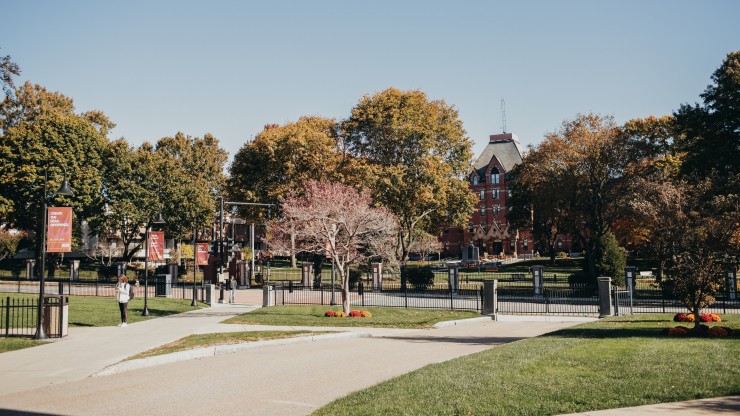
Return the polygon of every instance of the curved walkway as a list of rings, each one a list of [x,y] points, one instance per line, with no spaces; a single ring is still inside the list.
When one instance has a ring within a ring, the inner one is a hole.
[[[424,366],[480,351],[508,342],[541,334],[576,324],[584,320],[552,317],[547,320],[530,318],[527,323],[508,317],[497,322],[485,318],[447,324],[432,330],[365,328],[333,328],[346,334],[323,338],[319,336],[277,343],[256,343],[248,347],[227,349],[204,360],[193,354],[176,363],[148,362],[134,371],[115,365],[135,353],[156,347],[194,333],[275,329],[271,327],[219,324],[223,319],[254,309],[256,305],[218,304],[211,308],[140,322],[126,327],[70,328],[68,337],[46,345],[0,354],[0,414],[54,414],[87,415],[109,414],[144,415],[202,414],[221,413],[245,415],[304,415],[342,396]],[[737,397],[711,400],[713,413],[737,408]],[[669,405],[655,405],[624,413],[590,412],[586,415],[658,414],[648,412]],[[670,408],[675,415],[693,415],[697,407],[683,403]],[[111,375],[91,377],[104,371],[118,368]]]

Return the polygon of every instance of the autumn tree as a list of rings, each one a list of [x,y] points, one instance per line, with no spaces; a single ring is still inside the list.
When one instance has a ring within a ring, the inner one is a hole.
[[[724,268],[738,266],[728,262],[738,255],[738,237],[740,233],[740,195],[734,194],[729,196],[719,195],[708,198],[715,186],[709,178],[700,183],[688,186],[687,197],[682,207],[684,216],[677,222],[669,223],[675,230],[674,234],[681,237],[673,242],[674,254],[667,281],[674,293],[698,319],[703,309],[714,303],[716,295],[721,292],[724,284]],[[697,318],[696,325],[701,324]]]
[[[292,191],[301,192],[308,180],[326,180],[343,182],[347,179],[343,167],[348,163],[346,155],[339,149],[337,139],[337,124],[335,120],[318,117],[301,117],[298,121],[281,125],[269,124],[251,141],[246,143],[236,154],[229,170],[230,174],[227,184],[228,196],[234,200],[246,202],[278,203],[280,198]]]
[[[418,231],[419,235],[415,239],[414,243],[410,250],[410,252],[419,254],[421,260],[425,260],[430,253],[439,253],[443,250],[443,246],[436,235],[423,231]]]
[[[291,191],[282,203],[284,217],[281,223],[295,234],[298,246],[304,251],[322,254],[327,253],[335,263],[341,284],[342,303],[345,314],[350,312],[349,297],[349,267],[377,254],[387,252],[388,248],[393,246],[398,230],[397,218],[385,207],[373,207],[369,191],[359,191],[349,186],[334,182],[320,182],[309,180],[303,192]]]
[[[364,96],[352,110],[351,115],[341,126],[343,142],[352,155],[367,164],[370,181],[365,184],[371,189],[374,200],[396,214],[400,222],[400,248],[402,259],[407,259],[418,229],[433,233],[437,232],[440,224],[463,225],[467,222],[475,200],[464,179],[469,170],[472,156],[471,143],[467,137],[457,111],[442,100],[430,101],[422,91],[401,91],[392,87],[373,95]]]
[[[12,232],[3,228],[5,227],[0,227],[0,260],[7,258],[12,258],[16,253],[19,247],[21,240],[27,236],[25,232]]]
[[[230,168],[230,177],[227,183],[227,195],[234,201],[278,204],[280,198],[293,191],[301,194],[306,183],[310,180],[338,181],[346,183],[356,182],[357,172],[352,173],[356,164],[351,157],[340,150],[337,137],[337,125],[336,120],[313,116],[301,117],[298,121],[281,125],[272,124],[266,125],[253,141],[248,142],[238,151]],[[244,207],[239,210],[241,215],[250,221],[261,222],[265,220],[266,214],[264,210]],[[290,245],[281,248],[283,252],[290,254],[292,267],[296,264],[294,238],[288,238]]]
[[[585,272],[595,281],[599,264],[603,263],[601,258],[606,249],[607,236],[618,213],[618,209],[627,197],[623,191],[626,181],[625,171],[634,160],[634,154],[612,117],[587,114],[577,116],[574,120],[566,121],[558,131],[547,134],[544,141],[528,153],[521,169],[517,174],[517,180],[530,201],[530,207],[521,201],[515,203],[521,208],[532,210],[536,220],[533,224],[535,230],[539,227],[538,235],[540,239],[551,237],[565,228],[579,238],[586,252]]]
[[[550,263],[554,265],[557,249],[556,245],[559,234],[574,231],[569,215],[572,211],[569,201],[575,200],[575,188],[569,180],[561,176],[567,172],[554,172],[554,164],[547,163],[550,156],[547,152],[530,149],[523,159],[522,163],[514,167],[512,174],[511,196],[507,200],[507,222],[515,229],[532,230],[537,247],[550,257]]]

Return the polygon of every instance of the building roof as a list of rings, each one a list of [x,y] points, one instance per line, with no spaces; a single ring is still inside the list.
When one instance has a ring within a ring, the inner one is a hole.
[[[510,172],[514,166],[522,162],[522,153],[521,146],[516,135],[512,133],[489,135],[489,143],[485,148],[474,164],[474,168],[480,176],[484,174],[493,157],[497,158],[505,172]]]

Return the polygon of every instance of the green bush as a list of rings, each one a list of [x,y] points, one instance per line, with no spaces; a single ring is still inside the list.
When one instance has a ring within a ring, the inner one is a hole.
[[[619,246],[615,237],[611,232],[607,232],[603,237],[598,240],[597,245],[596,271],[598,276],[607,276],[612,277],[612,284],[618,286],[624,286],[625,282],[624,275],[624,269],[626,265],[626,252]]]
[[[407,267],[402,271],[403,277],[405,277],[406,281],[412,285],[415,289],[420,290],[424,290],[428,287],[432,286],[434,282],[434,274],[430,266],[426,266],[424,267],[415,267],[411,268]]]

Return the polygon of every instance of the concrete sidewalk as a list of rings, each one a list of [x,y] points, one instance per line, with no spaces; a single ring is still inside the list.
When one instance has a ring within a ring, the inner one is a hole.
[[[260,415],[269,414],[306,414],[346,394],[430,364],[469,354],[520,339],[535,336],[592,319],[560,317],[524,317],[502,316],[498,322],[485,318],[443,323],[433,330],[365,328],[276,327],[252,325],[229,325],[219,323],[225,319],[258,308],[253,304],[217,304],[213,307],[133,324],[126,327],[70,328],[68,337],[42,346],[0,354],[0,414],[11,414],[16,411],[74,414],[112,414],[143,415],[223,412]],[[223,347],[201,356],[196,352],[186,352],[178,359],[153,357],[130,367],[118,363],[136,353],[168,343],[191,334],[272,329],[337,330],[342,334]],[[740,397],[731,397],[581,413],[590,416],[652,415],[670,412],[677,416],[740,413]],[[199,386],[277,386],[291,392],[289,400],[279,400],[259,389],[240,389],[239,400],[233,400],[233,392],[217,389],[204,396],[192,391],[192,374],[197,374]],[[319,380],[348,380],[352,383],[335,383],[330,390]],[[244,293],[237,300],[254,300],[256,293]],[[133,404],[116,399],[134,396],[140,399]],[[353,374],[362,374],[362,378],[352,377],[342,369],[351,368]],[[126,406],[118,410],[110,404],[119,402]],[[155,389],[141,389],[144,385],[159,386]],[[109,376],[91,377],[97,374],[113,374]]]
[[[576,413],[562,416],[653,416],[669,414],[673,416],[692,416],[715,415],[736,415],[740,414],[740,396],[732,396],[730,397],[723,397],[689,401],[658,404],[633,407]]]
[[[27,412],[76,415],[122,414],[129,416],[221,413],[247,415],[304,415],[342,396],[425,366],[481,351],[503,344],[570,326],[578,322],[497,322],[485,318],[449,323],[435,329],[337,328],[358,335],[321,342],[305,342],[261,347],[221,354],[204,359],[193,359],[97,377],[89,376],[129,356],[134,349],[141,350],[178,338],[184,333],[214,332],[220,330],[272,329],[272,327],[217,324],[222,319],[251,308],[243,306],[222,304],[210,309],[134,324],[126,328],[83,328],[64,340],[53,344],[29,349],[24,354],[33,355],[39,362],[19,354],[14,358],[1,356],[0,366],[10,369],[0,387],[0,412]],[[137,400],[121,400],[131,396]],[[311,327],[314,331],[327,329]]]
[[[40,346],[0,354],[0,368],[3,375],[0,379],[0,392],[7,394],[83,379],[137,353],[165,344],[194,333],[219,332],[223,326],[220,321],[254,309],[258,306],[221,304],[213,308],[208,308],[131,324],[127,327],[69,327],[69,336]]]

